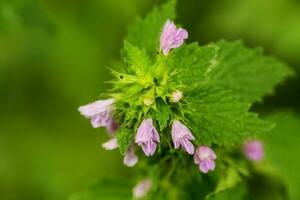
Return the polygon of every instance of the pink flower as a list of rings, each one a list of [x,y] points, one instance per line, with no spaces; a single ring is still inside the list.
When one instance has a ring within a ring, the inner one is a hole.
[[[150,190],[152,185],[152,181],[150,179],[146,179],[141,181],[133,188],[133,194],[134,198],[135,198],[139,199],[144,197],[149,191]]]
[[[188,128],[179,121],[177,120],[175,120],[172,125],[172,132],[171,130],[172,139],[175,149],[177,149],[181,146],[186,152],[192,155],[193,153],[194,155],[194,145],[189,141],[195,139],[194,137]]]
[[[113,104],[115,100],[113,99],[109,99],[105,100],[99,100],[90,104],[79,107],[79,110],[81,114],[87,118],[89,118],[91,121],[92,126],[95,128],[106,126],[107,126],[111,118],[111,112],[113,108],[112,105]]]
[[[141,146],[146,156],[152,156],[155,152],[157,147],[157,143],[160,142],[160,137],[157,131],[153,125],[153,123],[152,119],[148,118],[143,121],[139,127],[135,138],[135,142],[140,146]]]
[[[167,55],[172,48],[175,48],[179,47],[183,44],[184,40],[188,38],[188,32],[184,29],[182,28],[176,29],[176,25],[172,22],[173,21],[167,20],[163,28],[163,30],[160,39],[160,51],[161,49],[164,55]]]
[[[138,162],[138,158],[135,153],[134,150],[135,149],[131,146],[130,146],[126,153],[124,158],[123,161],[124,165],[128,166],[129,167],[133,167]]]
[[[209,171],[213,171],[215,168],[215,161],[217,157],[214,151],[210,148],[206,146],[201,146],[197,148],[195,153],[194,156],[194,163],[198,165],[199,165],[199,170],[204,173],[208,173]]]
[[[117,148],[119,147],[117,146],[119,146],[116,138],[113,138],[108,141],[102,144],[102,147],[106,150],[113,150]]]
[[[263,143],[260,141],[256,140],[252,140],[250,141],[249,141],[244,144],[244,148],[243,151],[246,157],[250,160],[255,161],[259,161],[263,159],[264,157],[264,150]]]

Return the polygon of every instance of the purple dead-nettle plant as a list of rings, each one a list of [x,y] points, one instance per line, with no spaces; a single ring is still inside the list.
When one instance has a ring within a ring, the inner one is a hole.
[[[152,156],[155,152],[157,147],[157,143],[161,142],[160,141],[160,137],[156,129],[153,125],[153,120],[149,118],[143,121],[139,127],[135,138],[135,143],[136,143],[143,148],[142,149],[146,156]]]
[[[270,130],[272,125],[250,112],[250,105],[263,99],[264,95],[273,91],[274,86],[291,73],[286,66],[272,58],[263,56],[262,51],[254,51],[246,47],[240,42],[230,42],[222,41],[203,46],[197,43],[185,44],[189,34],[184,28],[178,28],[173,19],[175,0],[171,0],[165,6],[156,10],[144,20],[138,20],[124,43],[122,54],[124,63],[121,73],[112,69],[113,80],[109,82],[111,87],[105,94],[106,99],[97,101],[79,108],[80,113],[90,120],[94,128],[105,127],[110,139],[102,145],[105,150],[112,150],[118,148],[123,156],[123,165],[137,169],[137,179],[141,176],[149,177],[135,186],[133,195],[135,198],[162,199],[185,199],[186,195],[180,196],[191,185],[206,185],[206,183],[190,184],[190,181],[208,181],[210,185],[218,185],[215,191],[205,191],[201,193],[210,193],[206,199],[227,188],[231,188],[239,181],[253,172],[253,163],[246,160],[257,161],[262,160],[264,156],[263,142],[253,140],[243,143],[248,138],[253,138]],[[274,72],[279,74],[273,77],[268,77]],[[242,145],[244,150],[239,150]],[[225,185],[230,182],[230,186]]]

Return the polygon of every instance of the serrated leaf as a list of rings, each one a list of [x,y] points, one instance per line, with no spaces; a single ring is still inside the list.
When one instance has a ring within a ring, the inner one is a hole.
[[[121,153],[121,154],[125,154],[128,149],[129,145],[133,142],[134,134],[132,129],[125,128],[121,128],[117,131],[116,135],[119,147],[119,149]]]
[[[243,45],[240,41],[232,42],[221,41],[215,44],[219,46],[219,52],[214,65],[209,69],[208,74],[211,80],[216,84],[232,91],[246,101],[252,103],[256,101],[261,101],[264,96],[268,94],[272,94],[275,86],[283,81],[288,76],[293,74],[287,65],[271,57],[264,56],[261,49],[250,49]]]
[[[157,111],[155,113],[155,118],[158,123],[160,132],[161,131],[164,130],[167,126],[170,118],[171,112],[171,110],[167,104],[162,100],[158,100],[156,103]]]
[[[151,64],[151,62],[146,52],[131,44],[125,41],[124,44],[123,54],[125,66],[126,66],[126,72],[129,73],[134,73],[137,75],[142,75],[147,72],[147,70]]]
[[[153,57],[155,54],[159,46],[159,42],[160,34],[164,24],[167,19],[174,19],[176,15],[175,11],[176,5],[176,0],[170,0],[158,8],[154,8],[151,13],[148,14],[144,19],[138,18],[133,26],[129,28],[128,34],[125,40],[138,47],[141,49],[145,49],[147,53]]]
[[[206,85],[195,90],[189,95],[194,97],[187,109],[191,112],[189,117],[192,125],[193,132],[200,142],[209,144],[213,143],[221,145],[231,145],[238,144],[244,141],[245,139],[255,137],[267,132],[272,128],[271,124],[258,118],[257,114],[249,112],[250,104],[240,101],[239,97],[226,90],[223,88],[218,88]]]
[[[202,81],[206,80],[206,73],[209,67],[215,63],[215,59],[217,55],[219,47],[213,44],[200,47],[197,42],[189,44],[185,44],[179,48],[174,50],[167,59],[167,64],[166,64],[171,71],[174,70],[179,71],[179,74],[177,78],[179,81],[189,86],[194,85],[198,85]]]

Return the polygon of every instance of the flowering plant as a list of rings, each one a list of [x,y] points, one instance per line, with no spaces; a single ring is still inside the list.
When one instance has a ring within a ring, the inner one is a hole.
[[[81,114],[90,119],[93,128],[106,127],[110,140],[104,143],[103,147],[108,150],[119,148],[120,152],[124,155],[123,163],[129,167],[137,167],[142,178],[137,177],[140,181],[133,190],[133,198],[158,199],[227,199],[242,199],[247,191],[247,179],[257,172],[256,166],[264,159],[264,151],[263,144],[258,138],[272,129],[273,124],[260,118],[257,114],[249,111],[253,103],[260,102],[266,94],[271,94],[275,86],[292,74],[291,70],[284,64],[272,58],[263,55],[261,49],[252,50],[243,45],[240,41],[234,42],[221,41],[202,46],[197,43],[187,43],[188,31],[184,28],[178,28],[175,24],[175,1],[171,0],[159,8],[154,10],[143,20],[139,19],[134,26],[130,29],[122,50],[124,65],[122,71],[110,70],[115,78],[110,82],[111,86],[109,91],[103,95],[103,99],[79,108]],[[194,189],[189,187],[192,183]]]

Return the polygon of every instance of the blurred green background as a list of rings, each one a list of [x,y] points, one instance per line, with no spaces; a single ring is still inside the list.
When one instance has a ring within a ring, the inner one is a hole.
[[[55,200],[66,199],[70,194],[84,189],[103,176],[128,176],[132,170],[124,168],[118,151],[106,152],[100,146],[107,138],[103,130],[92,129],[88,121],[82,118],[77,111],[78,106],[93,101],[106,87],[105,82],[111,77],[106,67],[120,66],[120,50],[128,25],[133,23],[137,15],[144,16],[153,6],[164,2],[156,0],[0,0],[0,103],[1,107],[0,118],[0,200],[26,199],[35,200]],[[299,74],[300,70],[300,0],[209,0],[178,0],[178,22],[184,25],[190,32],[190,41],[198,40],[202,44],[221,39],[243,39],[248,46],[263,46],[267,53],[275,56],[291,65]],[[279,87],[275,96],[266,98],[263,108],[287,108],[300,111],[300,82],[297,78],[289,81],[284,87]]]

